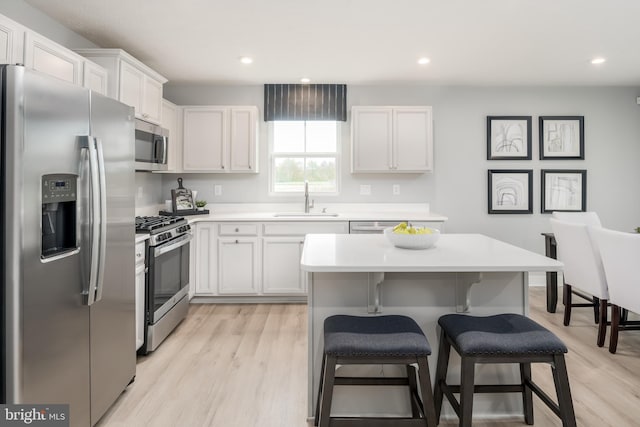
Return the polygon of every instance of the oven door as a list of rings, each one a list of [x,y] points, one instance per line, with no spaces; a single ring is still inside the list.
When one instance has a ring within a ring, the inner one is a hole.
[[[189,276],[189,258],[191,234],[185,234],[177,238],[161,245],[150,248],[146,309],[149,323],[154,324],[159,320],[179,301],[188,294]]]

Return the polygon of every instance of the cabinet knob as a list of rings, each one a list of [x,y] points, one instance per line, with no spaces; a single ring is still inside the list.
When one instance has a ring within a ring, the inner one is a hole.
[[[137,253],[136,256],[137,257],[139,258],[143,256],[142,255],[141,253]]]
[[[221,169],[224,169],[225,168],[224,165],[221,165]]]
[[[239,232],[239,228],[235,228],[235,232]]]
[[[236,239],[235,242],[237,244],[240,242]]]
[[[250,169],[252,169],[252,166],[250,165],[247,167]]]

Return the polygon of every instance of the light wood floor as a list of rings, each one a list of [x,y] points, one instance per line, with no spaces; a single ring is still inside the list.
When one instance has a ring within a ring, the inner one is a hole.
[[[136,380],[118,400],[97,426],[102,427],[128,426],[235,427],[309,427],[306,421],[307,379],[307,314],[305,305],[295,304],[246,305],[192,305],[187,318],[159,348],[148,357],[139,357]],[[606,348],[595,347],[596,329],[589,309],[575,309],[570,327],[562,326],[561,303],[556,314],[547,313],[544,308],[544,288],[533,288],[531,292],[531,317],[556,333],[570,347],[567,362],[578,427],[623,427],[640,425],[640,331],[621,332],[617,354],[611,355]],[[535,426],[561,426],[560,421],[534,396],[535,408]],[[554,397],[550,367],[540,365],[533,368],[533,378]],[[473,423],[479,427],[505,427],[526,425],[520,419]],[[441,426],[454,426],[456,422],[442,422]],[[430,361],[435,368],[435,358]]]

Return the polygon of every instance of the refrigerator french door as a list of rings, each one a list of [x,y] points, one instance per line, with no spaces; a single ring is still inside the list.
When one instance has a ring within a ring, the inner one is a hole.
[[[2,403],[69,404],[71,426],[94,425],[135,376],[134,263],[134,174],[133,157],[134,125],[132,108],[84,89],[18,66],[1,66],[0,70],[1,92],[0,122],[1,126],[2,227],[1,236],[3,254],[2,273]]]

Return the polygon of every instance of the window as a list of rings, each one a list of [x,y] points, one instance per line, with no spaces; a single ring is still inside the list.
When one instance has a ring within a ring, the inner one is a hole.
[[[317,193],[336,193],[338,189],[337,181],[338,161],[338,122],[332,121],[274,121],[271,128],[272,134],[271,156],[270,160],[271,168],[271,193],[292,193],[304,191],[304,182],[309,181],[309,191]]]

